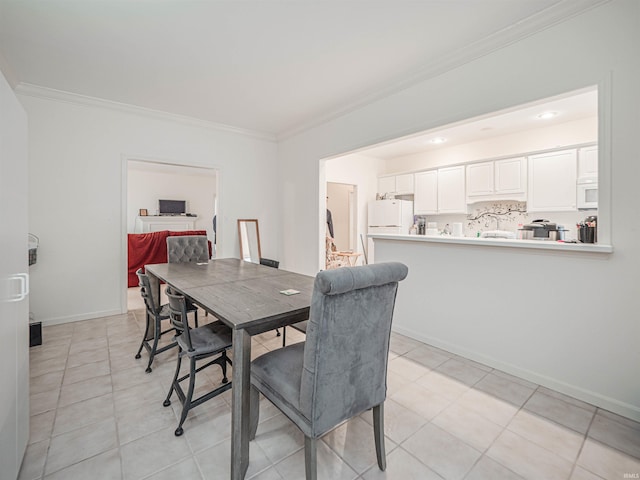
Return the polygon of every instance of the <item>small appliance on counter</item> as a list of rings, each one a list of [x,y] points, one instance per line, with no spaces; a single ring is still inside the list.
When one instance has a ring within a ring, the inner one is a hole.
[[[567,230],[565,230],[562,226],[545,219],[535,219],[532,223],[524,225],[518,231],[518,238],[528,240],[549,240],[553,241],[558,240],[565,240]]]
[[[577,224],[578,240],[582,243],[597,243],[597,216],[588,216],[581,222]]]

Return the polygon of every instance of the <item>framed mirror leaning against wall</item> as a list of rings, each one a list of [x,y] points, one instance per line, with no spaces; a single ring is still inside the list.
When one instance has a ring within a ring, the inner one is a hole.
[[[257,219],[237,219],[240,248],[240,259],[254,263],[260,263],[261,254],[258,221]]]

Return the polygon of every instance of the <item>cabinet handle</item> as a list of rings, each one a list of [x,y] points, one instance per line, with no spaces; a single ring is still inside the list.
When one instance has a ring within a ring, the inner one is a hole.
[[[26,298],[29,293],[29,275],[25,273],[17,274],[8,277],[7,287],[7,295],[6,302],[17,302],[21,301]],[[18,281],[18,288],[14,289],[10,287]]]

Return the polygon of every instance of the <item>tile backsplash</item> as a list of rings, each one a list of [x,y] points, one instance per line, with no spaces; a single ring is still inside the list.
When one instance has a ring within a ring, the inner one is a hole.
[[[432,215],[422,216],[429,222],[437,222],[438,230],[443,230],[448,223],[449,227],[453,222],[459,222],[463,224],[464,235],[468,237],[476,237],[479,232],[490,230],[504,230],[516,233],[520,225],[530,223],[537,219],[544,219],[562,226],[568,230],[567,239],[573,239],[577,238],[576,224],[588,216],[597,214],[597,210],[591,210],[567,212],[536,212],[530,213],[526,212],[526,202],[508,201],[501,202],[494,201],[477,203],[468,206],[468,214]]]

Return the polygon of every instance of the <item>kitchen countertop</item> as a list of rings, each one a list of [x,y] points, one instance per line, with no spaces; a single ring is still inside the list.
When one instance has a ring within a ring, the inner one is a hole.
[[[372,239],[391,240],[457,244],[483,246],[536,249],[604,253],[612,253],[614,248],[610,245],[598,244],[571,243],[567,243],[555,241],[535,240],[525,240],[493,238],[463,237],[456,237],[449,235],[415,235],[383,234],[368,234],[367,236]]]

